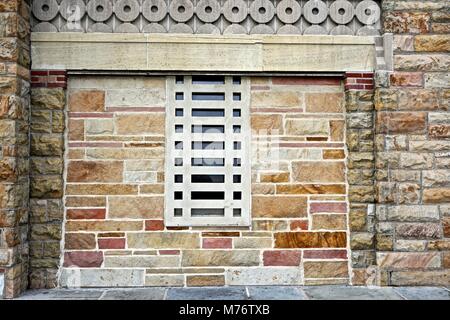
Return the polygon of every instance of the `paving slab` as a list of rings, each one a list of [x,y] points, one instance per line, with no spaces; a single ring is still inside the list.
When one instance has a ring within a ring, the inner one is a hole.
[[[32,290],[26,291],[23,295],[16,299],[19,300],[96,300],[100,298],[104,291],[105,290],[85,289],[49,289],[47,290]]]
[[[166,290],[165,288],[144,288],[142,289],[110,289],[106,290],[103,296],[101,296],[100,300],[163,300]]]
[[[383,288],[361,287],[339,286],[316,286],[314,287],[311,286],[307,287],[302,287],[303,290],[310,299],[315,300],[402,300],[404,299],[391,288]]]
[[[395,291],[405,298],[409,300],[450,300],[450,291],[444,288],[430,287],[397,287],[399,288],[394,288],[394,292]]]
[[[222,288],[218,287],[217,288],[209,287],[205,287],[201,288],[170,288],[167,293],[166,300],[247,300],[246,292],[244,287],[226,287]]]
[[[308,299],[305,293],[298,287],[291,287],[287,286],[283,287],[277,286],[248,286],[248,291],[250,296],[250,300],[304,300]]]

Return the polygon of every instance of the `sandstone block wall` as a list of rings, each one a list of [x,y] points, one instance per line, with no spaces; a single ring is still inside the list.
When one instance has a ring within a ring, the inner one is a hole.
[[[27,288],[28,264],[28,201],[29,179],[28,173],[29,143],[28,139],[30,62],[29,42],[30,26],[30,9],[28,1],[14,0],[0,1],[0,282],[4,283],[4,290],[0,295],[9,298],[16,296]]]
[[[375,128],[376,169],[376,251],[376,262],[380,270],[380,283],[386,285],[449,285],[450,240],[450,178],[449,103],[450,91],[449,70],[450,64],[449,3],[445,1],[383,1],[384,32],[394,32],[394,72],[389,75],[382,73],[377,74],[377,88],[375,94],[376,121]]]
[[[102,286],[188,286],[262,284],[316,284],[349,282],[345,132],[343,83],[337,78],[264,77],[251,79],[251,125],[253,132],[254,160],[252,164],[252,225],[248,227],[170,227],[164,226],[164,161],[166,84],[164,77],[73,77],[69,79],[68,100],[68,149],[66,155],[64,261],[61,277],[61,285]],[[280,152],[274,160],[264,155],[267,150]]]

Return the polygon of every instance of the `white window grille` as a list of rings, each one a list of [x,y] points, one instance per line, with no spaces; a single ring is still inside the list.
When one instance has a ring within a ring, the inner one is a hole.
[[[167,226],[244,226],[250,224],[251,174],[250,157],[250,122],[249,118],[250,108],[249,104],[250,82],[248,78],[232,76],[192,76],[167,77],[166,147],[165,184],[166,188],[165,203],[165,222]]]

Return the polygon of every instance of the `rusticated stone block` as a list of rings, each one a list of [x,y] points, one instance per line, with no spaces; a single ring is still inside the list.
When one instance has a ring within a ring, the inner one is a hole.
[[[346,247],[346,241],[347,237],[346,232],[280,232],[274,234],[275,242],[275,248],[342,248]]]
[[[422,270],[420,271],[395,271],[391,273],[390,284],[394,286],[447,286],[450,281],[450,275],[448,270],[444,270],[428,271]]]
[[[34,88],[31,91],[31,103],[33,110],[37,109],[54,110],[63,110],[65,106],[65,93],[64,89],[60,88]]]
[[[416,134],[425,133],[426,127],[426,114],[419,112],[414,113],[402,112],[383,112],[377,114],[376,131],[380,133],[395,134],[408,133],[412,134]]]
[[[100,90],[81,90],[73,92],[69,95],[69,111],[74,112],[100,112],[104,111],[105,101],[105,92]]]
[[[67,182],[122,182],[123,176],[123,162],[119,161],[70,161],[68,165]]]
[[[433,139],[445,139],[450,138],[450,125],[446,125],[442,124],[443,125],[430,125],[428,130],[429,136]]]
[[[348,270],[348,262],[336,262],[322,261],[318,262],[304,261],[304,278],[345,278],[349,277]]]
[[[414,42],[415,50],[418,52],[424,51],[427,52],[446,52],[450,51],[450,35],[419,35],[415,37]]]
[[[446,109],[446,107],[439,104],[439,99],[437,90],[432,89],[411,89],[405,90],[398,91],[398,109],[401,110],[408,111],[415,110],[419,111],[424,110],[435,110]]]
[[[233,251],[219,250],[187,250],[183,252],[182,259],[182,266],[184,267],[195,266],[199,267],[200,266],[258,266],[260,258],[259,251],[257,250],[237,250]]]
[[[32,134],[30,143],[31,147],[31,155],[38,156],[62,156],[64,149],[63,143],[63,139],[61,135],[39,134]]]
[[[440,254],[436,252],[425,253],[405,252],[399,252],[383,253],[379,252],[377,255],[377,265],[384,269],[394,270],[411,269],[422,269],[439,268],[441,265],[441,261]]]
[[[252,215],[255,217],[285,218],[292,217],[290,218],[305,217],[307,214],[307,201],[306,197],[280,196],[252,196]],[[278,205],[281,203],[285,204],[282,206]]]
[[[70,250],[84,250],[95,249],[96,245],[95,234],[91,233],[66,233],[65,236],[64,243],[65,245],[65,249]]]
[[[31,178],[30,189],[30,193],[31,197],[40,198],[61,198],[63,194],[63,182],[61,176],[36,176]]]
[[[450,200],[450,188],[431,188],[429,189],[424,189],[423,192],[423,202],[426,203],[441,203],[449,202]]]
[[[430,14],[423,12],[411,12],[393,11],[389,11],[385,13],[384,22],[384,28],[385,32],[397,33],[428,33],[429,27]]]
[[[392,86],[403,87],[419,87],[423,86],[423,74],[419,72],[396,72],[390,75],[390,82]]]
[[[51,174],[62,174],[63,170],[63,161],[61,158],[45,157],[32,157],[30,160],[30,168],[34,175],[35,174],[44,174],[46,175]]]
[[[350,242],[350,246],[352,250],[369,250],[374,248],[375,242],[375,238],[373,233],[352,233],[351,236]]]
[[[395,231],[397,236],[403,238],[427,239],[433,239],[440,238],[442,235],[441,227],[440,224],[434,223],[404,223],[396,225]]]
[[[128,248],[137,248],[144,249],[148,248],[157,249],[184,249],[200,248],[200,240],[198,234],[194,233],[178,232],[153,232],[151,233],[131,233],[127,234],[127,238]]]
[[[448,55],[440,54],[426,54],[428,55],[420,54],[414,54],[410,55],[394,55],[394,66],[396,70],[413,71],[444,71],[448,69],[450,65],[450,58]]]
[[[412,222],[421,221],[427,222],[428,221],[439,221],[439,212],[437,206],[423,205],[404,205],[402,206],[398,206],[390,207],[387,212],[387,216],[388,220],[393,221],[401,221],[403,222],[408,221]]]
[[[61,239],[62,231],[61,233],[62,227],[60,223],[54,223],[52,224],[32,224],[31,227],[30,240],[59,240]]]

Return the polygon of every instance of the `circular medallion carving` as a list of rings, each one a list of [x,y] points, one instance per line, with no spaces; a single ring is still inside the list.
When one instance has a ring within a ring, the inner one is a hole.
[[[87,12],[90,18],[96,22],[103,22],[110,18],[113,12],[113,9],[112,2],[108,0],[92,0],[88,3],[87,8]]]
[[[283,0],[278,4],[276,9],[277,11],[277,17],[283,22],[289,24],[295,23],[300,18],[301,14],[301,8],[297,1],[293,0]]]
[[[35,0],[33,3],[32,7],[32,11],[34,15],[38,20],[43,21],[49,21],[53,19],[57,16],[59,8],[57,3],[56,0]]]
[[[306,20],[310,23],[313,24],[317,24],[321,23],[326,20],[328,12],[328,10],[327,6],[323,1],[317,0],[310,0],[304,5],[303,10],[303,15]]]
[[[250,14],[252,18],[252,19],[261,24],[269,22],[274,16],[275,12],[275,8],[273,4],[268,0],[256,0],[251,4],[250,9]]]
[[[116,17],[120,20],[124,22],[130,22],[135,20],[139,16],[140,10],[139,2],[136,0],[120,0],[115,3],[114,10]]]
[[[81,0],[63,0],[60,5],[60,6],[59,10],[61,15],[65,20],[70,21],[79,21],[82,19],[86,12],[86,7],[83,1]]]
[[[248,8],[246,3],[242,0],[228,0],[223,6],[223,13],[225,18],[230,22],[235,23],[239,23],[243,21],[247,17],[248,13]]]
[[[202,21],[207,23],[211,23],[217,20],[220,16],[221,12],[221,8],[217,0],[201,0],[197,5],[195,11],[196,14],[198,18]]]
[[[375,24],[375,23],[379,21],[381,13],[380,8],[376,2],[369,0],[364,0],[358,4],[355,11],[356,11],[356,15],[359,21],[364,24],[369,25]]]
[[[180,22],[185,22],[192,18],[192,17],[194,13],[194,8],[192,2],[189,0],[173,0],[170,5],[169,10],[170,15],[175,21]]]
[[[164,0],[145,0],[142,7],[143,15],[146,19],[152,22],[157,22],[162,20],[166,17],[167,13],[167,6]]]
[[[353,18],[354,16],[354,10],[353,6],[349,1],[345,0],[341,0],[333,2],[330,6],[329,11],[329,12],[331,19],[335,22],[339,24],[346,24],[350,22]]]

